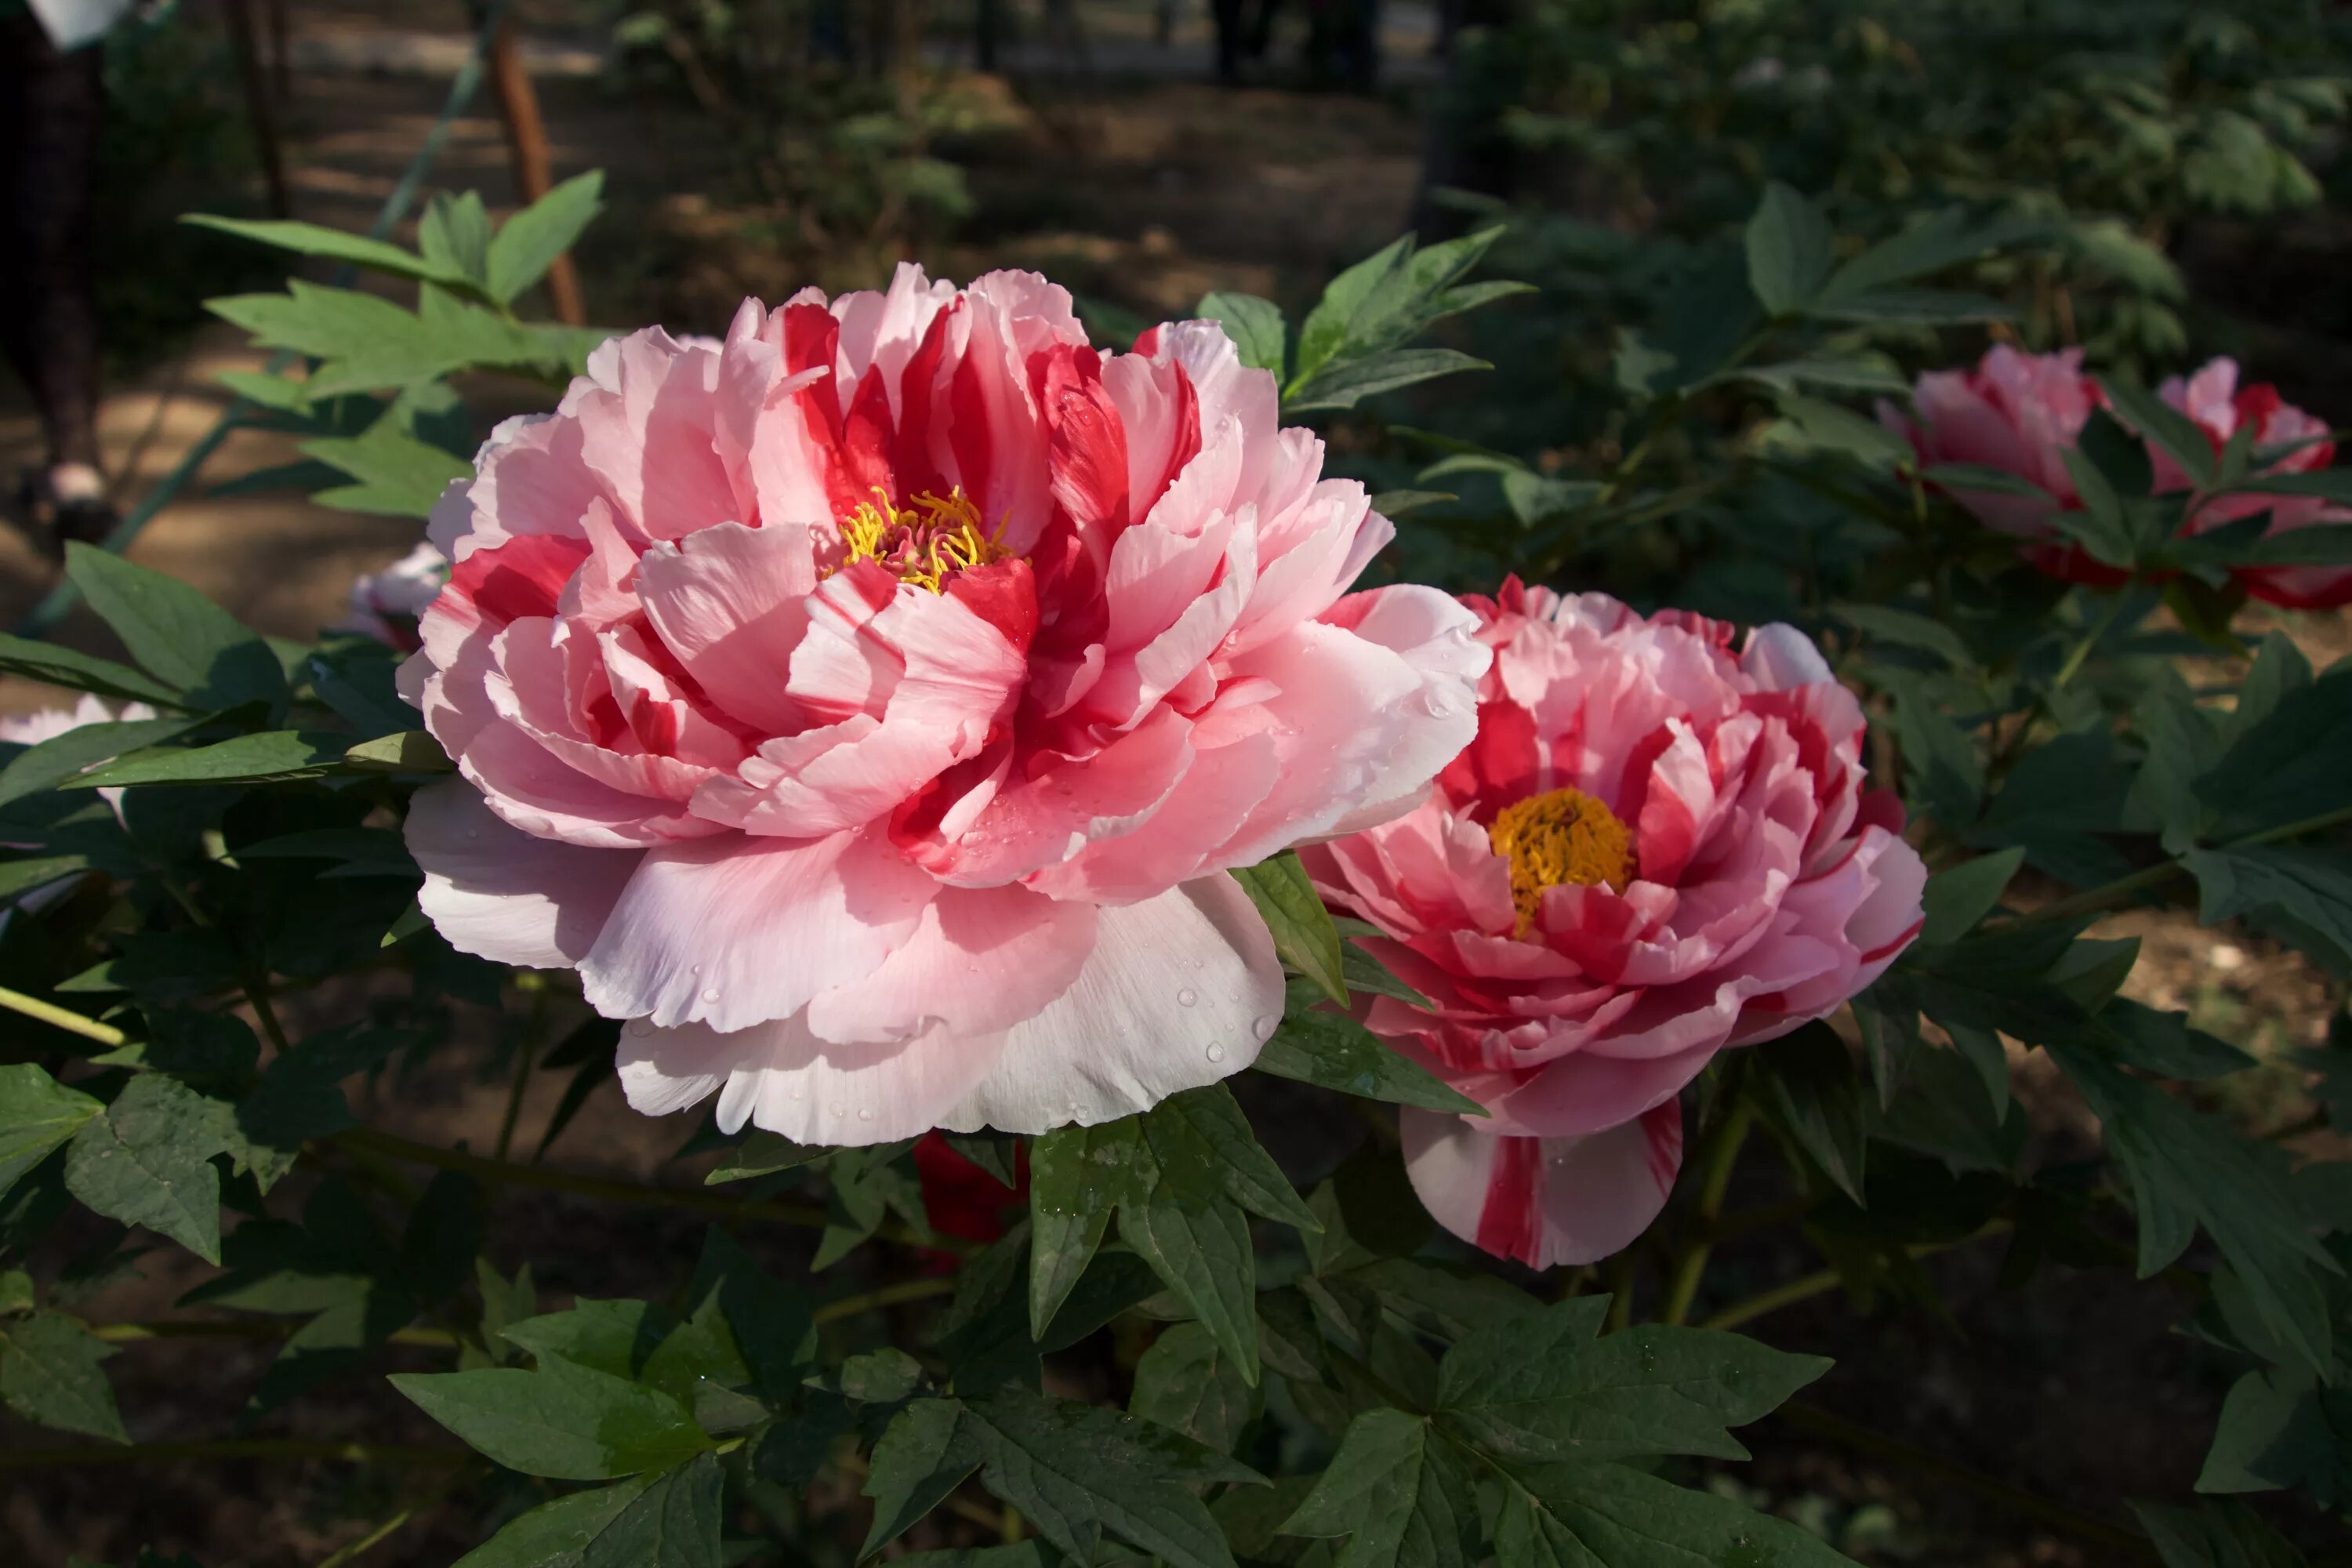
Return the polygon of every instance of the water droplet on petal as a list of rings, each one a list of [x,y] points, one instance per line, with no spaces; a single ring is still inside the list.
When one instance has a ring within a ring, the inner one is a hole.
[[[698,975],[703,973],[703,965],[698,963],[691,966],[690,973]]]
[[[845,1116],[847,1109],[844,1103],[836,1102],[830,1107],[830,1114],[836,1118]]]
[[[1220,1045],[1211,1044],[1206,1050],[1207,1059],[1213,1063],[1223,1062],[1226,1054],[1224,1047]]]
[[[858,1120],[863,1122],[871,1122],[875,1118],[875,1113],[871,1108],[861,1108],[858,1112]]]
[[[719,1000],[720,993],[717,988],[706,988],[701,994],[701,999],[706,1003],[715,1003]]]
[[[1259,1016],[1253,1021],[1252,1029],[1254,1035],[1259,1042],[1268,1041],[1280,1025],[1280,1014],[1266,1014]]]
[[[1180,1005],[1189,1007],[1194,1005],[1198,1000],[1198,994],[1189,986],[1179,990],[1177,999]]]
[[[790,1099],[796,1102],[804,1100],[806,1094],[804,1086],[794,1085],[790,1091]]]

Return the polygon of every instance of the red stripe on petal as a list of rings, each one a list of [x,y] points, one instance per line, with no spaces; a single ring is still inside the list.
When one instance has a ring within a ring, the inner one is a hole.
[[[562,591],[591,552],[587,541],[551,535],[523,535],[489,549],[475,551],[454,567],[444,595],[478,611],[481,620],[495,627],[520,619],[554,616]]]
[[[1496,1137],[1486,1200],[1479,1217],[1475,1244],[1486,1251],[1535,1267],[1540,1253],[1540,1199],[1544,1171],[1542,1142],[1538,1137]]]

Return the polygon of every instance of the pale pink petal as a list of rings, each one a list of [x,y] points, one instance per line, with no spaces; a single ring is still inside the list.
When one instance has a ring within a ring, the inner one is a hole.
[[[638,850],[582,847],[525,834],[495,816],[471,784],[452,779],[419,789],[411,799],[403,832],[409,850],[425,874],[418,897],[419,907],[453,947],[495,962],[542,968],[572,967],[590,951],[644,854]]]
[[[789,731],[805,721],[780,679],[809,623],[803,599],[816,586],[817,574],[811,537],[805,525],[778,522],[756,530],[728,522],[648,551],[638,567],[637,589],[651,625],[713,702],[743,724],[771,731]]]
[[[648,1018],[658,1027],[701,1021],[727,1032],[791,1016],[823,991],[863,979],[915,931],[923,906],[936,891],[936,884],[872,834],[844,833],[803,843],[726,836],[650,851],[629,881],[595,945],[579,963],[586,1000],[607,1017]]]
[[[1034,1016],[1070,987],[1093,951],[1097,911],[1092,903],[1059,901],[1017,885],[984,889],[945,888],[924,908],[919,926],[869,975],[818,994],[807,1008],[806,1026],[820,1038],[835,1041],[901,1040],[938,1024],[950,1035],[974,1037],[999,1032]]]
[[[1265,925],[1239,885],[1222,874],[1190,882],[1145,902],[1099,910],[1095,949],[1070,988],[1037,1014],[1009,1028],[995,1068],[941,1122],[948,1127],[1036,1133],[1071,1123],[1092,1125],[1140,1111],[1171,1094],[1221,1080],[1250,1065],[1281,1020],[1285,982]]]

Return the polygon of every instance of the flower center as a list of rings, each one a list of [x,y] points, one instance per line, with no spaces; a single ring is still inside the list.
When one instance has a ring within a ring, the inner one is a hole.
[[[863,560],[875,562],[902,582],[941,594],[950,580],[967,569],[1011,557],[1012,552],[1000,546],[995,533],[982,533],[981,511],[958,486],[945,498],[927,492],[910,498],[904,505],[895,505],[878,486],[873,501],[863,502],[838,524],[845,552],[842,565]]]
[[[1635,866],[1632,830],[1597,799],[1580,791],[1565,787],[1517,801],[1499,812],[1489,830],[1492,848],[1510,860],[1512,897],[1519,916],[1519,935],[1533,929],[1544,890],[1553,886],[1605,884],[1621,894],[1633,879]]]

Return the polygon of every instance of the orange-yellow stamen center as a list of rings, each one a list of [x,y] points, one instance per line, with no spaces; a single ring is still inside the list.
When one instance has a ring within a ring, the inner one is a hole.
[[[1632,830],[1597,799],[1579,790],[1565,787],[1517,801],[1498,813],[1488,831],[1493,851],[1509,858],[1513,900],[1519,915],[1519,933],[1524,936],[1534,927],[1545,889],[1563,885],[1606,885],[1621,894],[1633,878],[1635,864]]]
[[[945,498],[928,492],[913,496],[903,505],[895,505],[877,486],[874,500],[862,503],[838,523],[845,552],[842,564],[871,560],[905,583],[940,594],[950,580],[964,570],[1007,558],[1013,553],[998,543],[998,532],[982,532],[981,512],[958,486]]]

